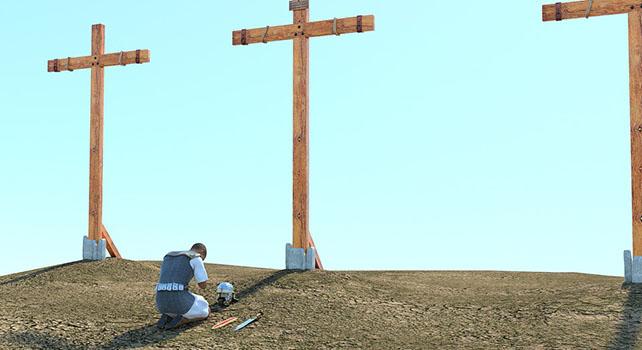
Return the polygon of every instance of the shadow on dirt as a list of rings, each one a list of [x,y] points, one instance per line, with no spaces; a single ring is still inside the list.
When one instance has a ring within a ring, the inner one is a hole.
[[[25,332],[10,333],[5,339],[10,343],[23,348],[43,350],[78,350],[85,349],[85,347],[69,342],[67,339],[43,333],[32,331],[23,331]]]
[[[256,293],[265,287],[274,283],[284,277],[294,273],[298,273],[301,271],[293,270],[281,270],[273,273],[269,275],[237,293],[237,297],[240,299],[245,298],[252,295]]]
[[[157,329],[155,324],[146,325],[136,329],[125,332],[105,344],[96,346],[79,345],[59,336],[33,331],[29,331],[13,333],[5,337],[8,342],[22,348],[45,350],[71,350],[94,349],[106,350],[117,349],[132,349],[152,345],[156,345],[164,341],[172,339],[193,327],[200,325],[201,321],[170,331],[162,331]]]
[[[157,329],[155,324],[146,325],[136,329],[125,332],[111,340],[109,343],[108,343],[98,348],[102,350],[119,349],[131,349],[158,344],[165,341],[175,338],[183,332],[200,325],[205,321],[199,321],[179,328],[175,330],[164,331]]]
[[[626,284],[622,287],[628,290],[628,294],[620,321],[617,328],[617,333],[615,337],[611,342],[608,349],[612,350],[621,349],[634,349],[636,346],[638,337],[641,331],[642,313],[642,286]]]
[[[69,266],[80,264],[86,262],[82,260],[78,260],[80,261],[76,261],[62,264],[53,266],[38,270],[22,275],[16,277],[12,279],[6,281],[0,282],[0,286],[10,285],[15,284],[19,282],[24,281],[55,270]]]

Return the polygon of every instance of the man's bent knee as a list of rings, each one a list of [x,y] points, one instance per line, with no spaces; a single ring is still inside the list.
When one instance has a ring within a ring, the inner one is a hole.
[[[209,315],[210,309],[209,304],[202,296],[194,295],[195,299],[194,303],[190,309],[187,313],[182,316],[185,318],[191,320],[199,320],[206,319]]]

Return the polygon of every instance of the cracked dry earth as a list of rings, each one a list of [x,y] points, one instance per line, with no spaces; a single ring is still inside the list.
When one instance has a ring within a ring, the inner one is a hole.
[[[154,327],[157,317],[154,307],[154,287],[159,271],[159,263],[109,259],[101,262],[78,262],[0,277],[0,349],[346,349],[641,349],[642,288],[621,286],[621,278],[576,274],[487,272],[319,272],[301,273],[207,264],[207,268],[213,283],[225,280],[235,283],[242,301],[221,312],[212,314],[209,320],[175,331],[159,331]],[[233,332],[234,325],[218,330],[210,329],[217,321],[234,316],[245,319],[260,311],[265,315],[261,320],[238,333]],[[213,300],[214,288],[203,293],[209,300]]]

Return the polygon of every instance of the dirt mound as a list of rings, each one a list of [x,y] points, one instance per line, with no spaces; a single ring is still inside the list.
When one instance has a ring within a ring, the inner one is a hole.
[[[73,262],[42,269],[31,271],[0,277],[0,284],[25,285],[41,285],[44,283],[69,283],[73,284],[80,283],[86,283],[90,284],[110,282],[147,281],[153,281],[159,272],[159,265],[151,262],[140,262],[125,260],[108,259],[103,261],[91,263],[80,261]]]
[[[205,322],[175,331],[158,331],[154,326],[156,319],[153,288],[159,273],[159,263],[108,259],[102,262],[77,262],[23,273],[0,277],[0,349],[215,349],[344,349],[531,348],[617,348],[630,349],[642,345],[639,339],[642,316],[642,289],[621,286],[621,278],[575,274],[480,272],[323,272],[301,273],[207,264],[212,282],[231,281],[237,288],[242,301],[220,313],[215,313]],[[232,331],[232,325],[220,330],[212,330],[211,325],[232,315],[244,320],[260,311],[265,315],[259,322],[238,333]],[[213,300],[213,288],[203,293],[207,299]]]

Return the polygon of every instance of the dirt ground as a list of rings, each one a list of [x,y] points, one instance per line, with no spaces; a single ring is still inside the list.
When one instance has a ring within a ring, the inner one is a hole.
[[[231,281],[240,292],[241,301],[222,312],[212,314],[208,321],[175,331],[158,331],[154,325],[158,317],[154,308],[154,286],[159,273],[159,263],[109,259],[102,262],[78,262],[0,277],[0,349],[344,349],[642,349],[640,334],[642,318],[642,288],[621,286],[622,278],[575,274],[480,272],[314,272],[302,273],[217,265],[207,265],[211,281]],[[244,319],[260,312],[265,316],[255,324],[237,333],[232,330],[237,323],[217,331],[210,328],[218,321],[234,316]],[[209,300],[215,299],[212,288],[203,294]]]

